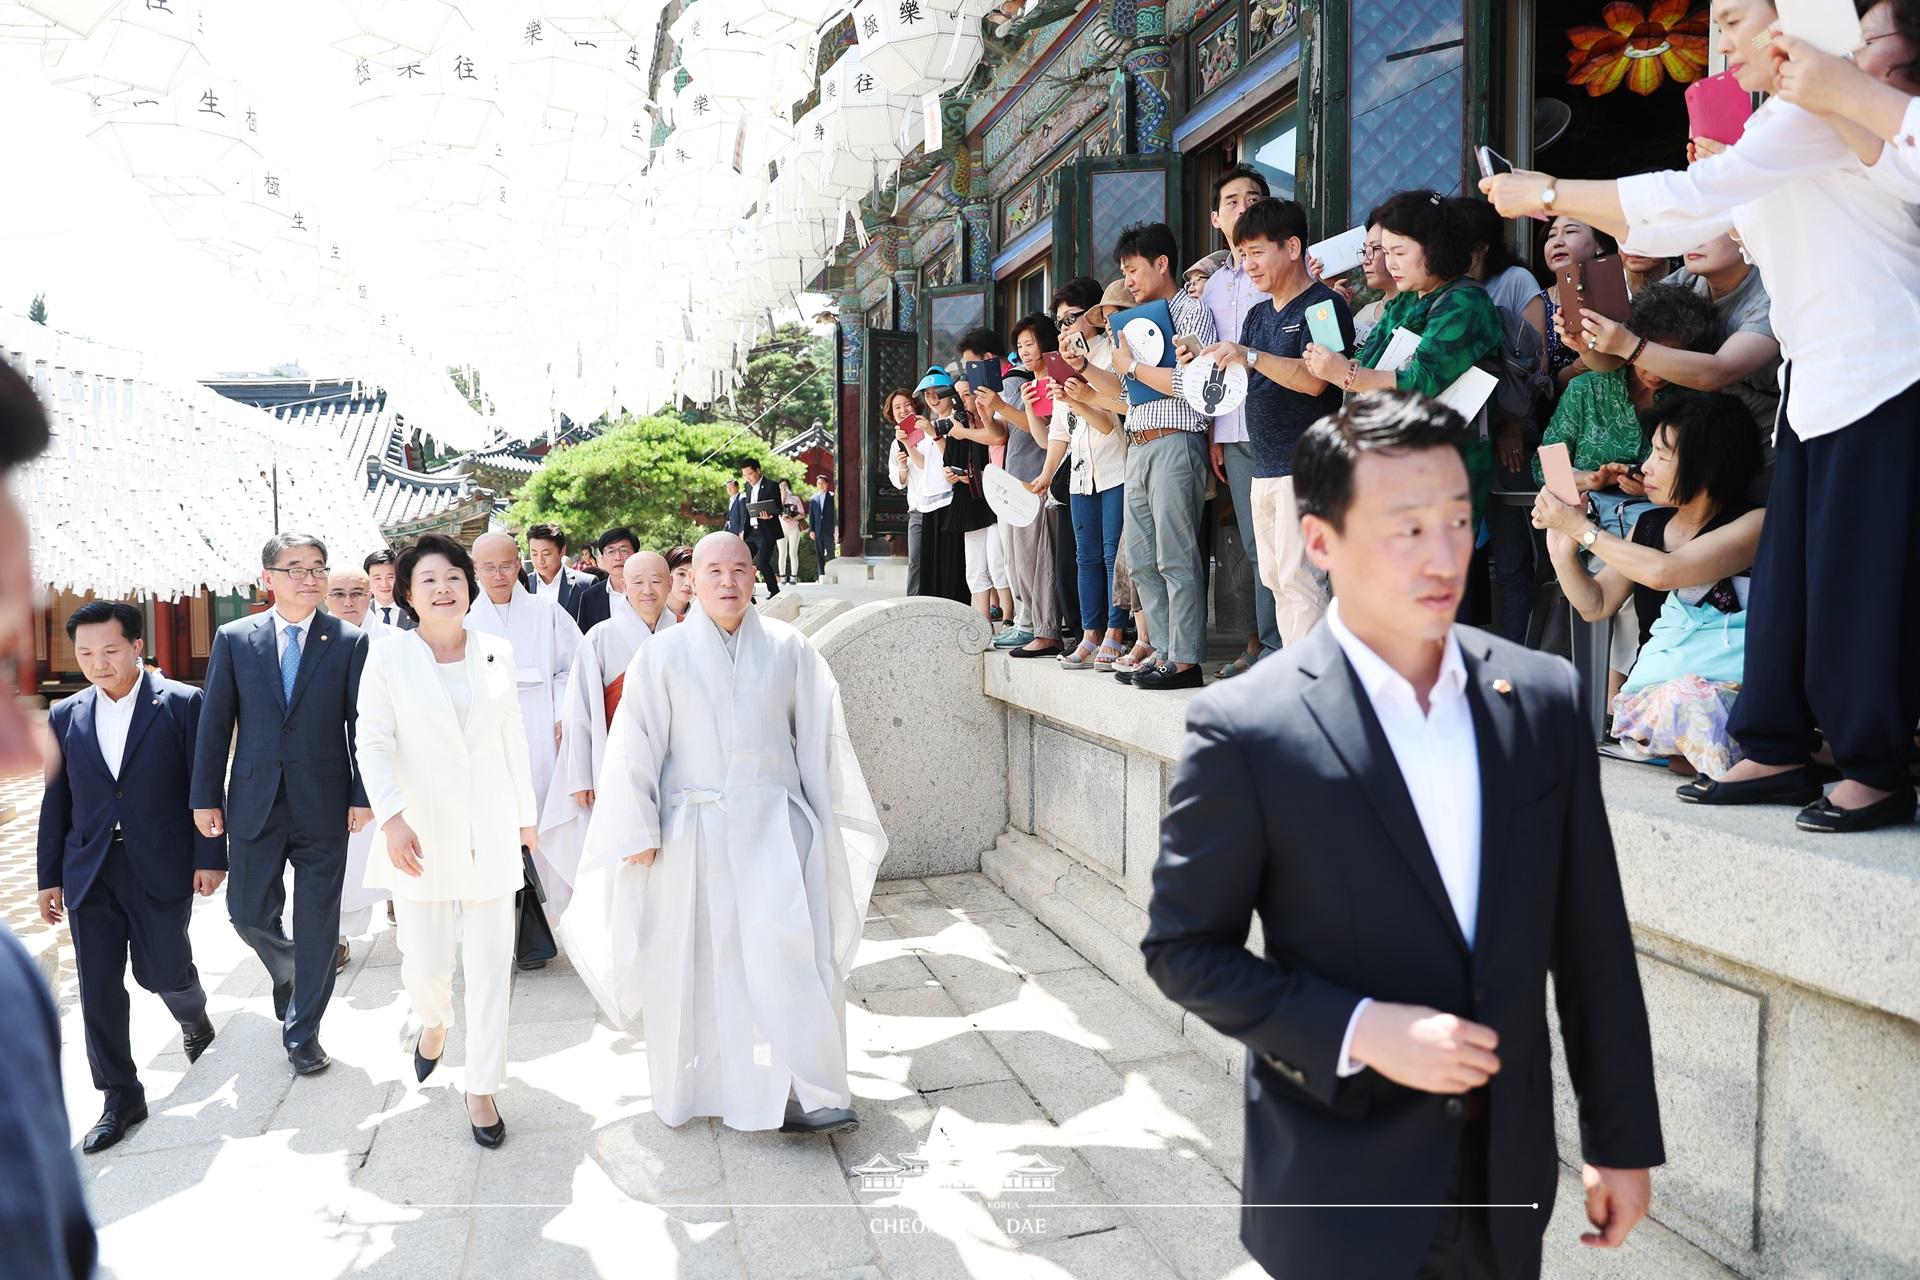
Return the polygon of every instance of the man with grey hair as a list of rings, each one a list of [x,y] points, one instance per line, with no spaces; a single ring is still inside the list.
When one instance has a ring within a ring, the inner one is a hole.
[[[198,728],[190,798],[196,825],[208,839],[226,834],[229,848],[228,910],[231,920],[273,977],[273,999],[291,1065],[298,1075],[316,1074],[331,1065],[317,1035],[334,983],[340,904],[349,838],[373,819],[353,752],[358,688],[369,641],[359,628],[318,610],[330,584],[326,547],[311,534],[289,532],[275,535],[263,548],[262,583],[274,598],[271,609],[227,624],[216,632],[204,684],[205,701]],[[294,867],[293,937],[282,931],[287,865]]]

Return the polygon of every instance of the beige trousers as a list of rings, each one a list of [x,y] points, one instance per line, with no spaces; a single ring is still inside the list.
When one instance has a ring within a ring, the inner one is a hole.
[[[1305,554],[1292,476],[1268,478],[1253,477],[1250,486],[1251,518],[1256,541],[1256,553],[1261,580],[1273,594],[1276,621],[1283,645],[1290,645],[1305,637],[1325,614],[1329,599],[1315,578]]]

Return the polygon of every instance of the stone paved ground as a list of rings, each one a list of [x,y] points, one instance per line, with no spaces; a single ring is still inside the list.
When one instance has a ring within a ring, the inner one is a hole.
[[[670,1130],[651,1115],[641,1042],[598,1021],[591,1000],[564,963],[515,978],[504,1148],[485,1153],[470,1141],[458,1093],[461,1034],[455,1030],[443,1068],[424,1087],[412,1082],[406,1009],[391,932],[357,943],[322,1032],[336,1065],[321,1077],[293,1080],[280,1051],[265,974],[227,926],[219,897],[197,905],[192,933],[220,1038],[197,1064],[188,1065],[160,1001],[136,992],[134,1033],[153,1116],[117,1149],[80,1160],[111,1276],[496,1277],[986,1277],[1206,1278],[1259,1275],[1236,1241],[1240,1130],[1238,1085],[980,875],[884,883],[873,903],[849,1012],[858,1132],[829,1140],[737,1133],[703,1120]],[[0,792],[23,811],[0,829],[0,885],[9,926],[22,927],[21,899],[32,895],[33,787]],[[64,1000],[66,1093],[76,1139],[97,1114],[69,981]]]

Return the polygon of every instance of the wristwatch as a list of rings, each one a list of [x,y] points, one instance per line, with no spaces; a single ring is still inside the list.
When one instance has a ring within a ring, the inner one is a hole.
[[[1260,352],[1248,346],[1246,349],[1246,365],[1250,370],[1256,367]]]
[[[1600,533],[1600,529],[1595,525],[1589,524],[1587,528],[1579,535],[1578,540],[1580,546],[1584,549],[1591,549]]]
[[[1551,214],[1557,197],[1557,179],[1550,176],[1547,179],[1547,184],[1540,194],[1540,201],[1544,210]]]

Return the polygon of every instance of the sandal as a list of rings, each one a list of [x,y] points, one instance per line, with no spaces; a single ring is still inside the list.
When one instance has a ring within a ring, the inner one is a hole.
[[[1217,679],[1229,679],[1248,672],[1257,659],[1254,655],[1249,652],[1243,651],[1235,660],[1219,669],[1216,674]]]
[[[1096,669],[1111,671],[1122,654],[1122,647],[1120,643],[1109,641],[1103,641],[1099,646],[1093,662]]]
[[[1117,673],[1130,673],[1142,666],[1150,663],[1155,653],[1150,645],[1136,644],[1126,653],[1115,660],[1112,669]]]
[[[1068,670],[1079,670],[1086,669],[1094,665],[1095,647],[1082,640],[1073,650],[1060,656],[1059,663],[1062,668]]]

